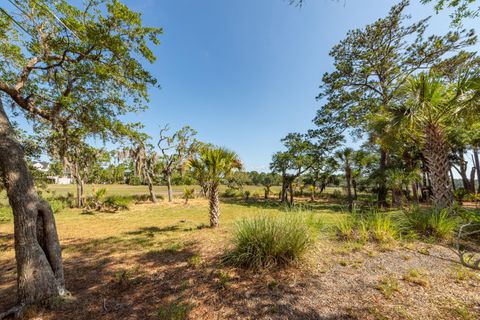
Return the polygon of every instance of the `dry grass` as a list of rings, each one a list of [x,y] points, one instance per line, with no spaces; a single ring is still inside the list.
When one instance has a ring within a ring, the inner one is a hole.
[[[264,215],[276,217],[285,214],[275,202],[252,201],[246,202],[231,200],[221,205],[220,229],[204,228],[208,223],[208,205],[204,199],[194,199],[186,206],[181,198],[172,203],[146,204],[134,206],[131,210],[112,214],[101,213],[90,215],[81,214],[79,210],[66,210],[56,215],[58,229],[63,249],[67,287],[73,296],[48,310],[40,308],[30,311],[33,319],[306,319],[476,319],[480,314],[480,279],[478,275],[459,266],[450,250],[440,246],[415,242],[386,249],[376,244],[368,243],[364,245],[333,240],[319,230],[323,226],[344,218],[336,205],[323,202],[311,206],[311,210],[297,210],[309,222],[316,240],[314,245],[302,263],[286,268],[257,272],[222,265],[221,258],[230,241],[235,222],[241,219]],[[15,289],[15,267],[11,224],[0,224],[0,311],[14,303]],[[410,270],[419,270],[420,279],[427,276],[422,270],[428,270],[428,284],[424,286],[415,279],[406,280],[405,276],[418,276]],[[387,298],[378,288],[383,283],[388,290],[395,288]],[[404,279],[400,281],[389,282],[384,279]]]

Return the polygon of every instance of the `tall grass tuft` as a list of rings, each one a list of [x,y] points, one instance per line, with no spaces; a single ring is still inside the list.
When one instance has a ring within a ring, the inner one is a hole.
[[[422,210],[418,208],[413,208],[413,209],[404,211],[400,217],[399,221],[402,226],[403,230],[413,231],[421,236],[428,237],[432,237],[440,239],[450,239],[458,225],[458,221],[456,217],[452,216],[449,209],[447,208],[440,210],[433,209],[427,210]]]
[[[299,259],[307,250],[312,243],[312,240],[306,223],[301,219],[288,213],[285,217],[278,218],[266,217],[259,217],[249,220],[244,220],[238,223],[236,232],[233,241],[234,249],[226,253],[224,257],[224,262],[232,265],[257,269],[264,268],[269,268],[278,265],[285,265]]]
[[[337,222],[334,227],[335,234],[340,239],[346,241],[356,241],[361,243],[365,243],[369,241],[374,241],[382,243],[386,243],[394,241],[399,235],[399,231],[398,227],[394,222],[390,214],[380,212],[374,209],[371,209],[367,211],[359,212],[355,211]]]

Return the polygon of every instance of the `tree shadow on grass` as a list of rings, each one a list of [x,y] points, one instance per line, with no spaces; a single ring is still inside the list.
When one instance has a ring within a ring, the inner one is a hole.
[[[126,232],[125,234],[130,235],[141,235],[145,234],[148,235],[158,233],[173,231],[176,231],[180,229],[179,226],[175,225],[170,225],[172,226],[167,226],[162,228],[154,227],[156,226],[150,227],[144,227],[139,229],[135,231]]]
[[[176,319],[230,319],[247,318],[272,319],[356,319],[341,311],[332,315],[323,315],[311,305],[305,302],[305,297],[309,294],[311,279],[305,278],[293,280],[281,270],[263,273],[240,269],[232,269],[222,264],[219,254],[204,256],[198,243],[191,239],[178,245],[175,239],[169,239],[170,244],[158,248],[153,245],[153,238],[148,236],[149,232],[164,232],[159,228],[143,228],[146,233],[134,233],[134,237],[109,237],[100,239],[64,242],[64,262],[66,286],[73,296],[65,301],[60,301],[48,309],[39,309],[40,317],[51,319],[84,320],[89,319],[169,319],[180,314]],[[0,293],[2,297],[15,296],[15,287],[13,284]],[[271,278],[277,279],[279,285],[272,289],[269,283]]]
[[[269,200],[261,199],[251,199],[247,200],[238,198],[221,198],[222,203],[238,205],[249,207],[253,207],[261,209],[275,209],[288,212],[303,211],[324,211],[343,212],[347,212],[346,206],[338,203],[329,201],[325,202],[315,201],[302,201],[294,202],[293,206],[289,206],[277,200],[267,199]]]

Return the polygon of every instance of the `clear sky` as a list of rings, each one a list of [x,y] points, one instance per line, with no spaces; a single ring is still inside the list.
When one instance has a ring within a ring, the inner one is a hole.
[[[158,59],[154,64],[146,66],[158,80],[162,88],[150,90],[150,110],[126,118],[130,121],[143,122],[145,130],[154,140],[158,139],[159,128],[168,123],[174,131],[187,124],[196,129],[200,140],[229,148],[237,152],[243,161],[247,170],[267,171],[273,153],[282,149],[280,139],[290,132],[303,132],[313,127],[312,120],[322,103],[315,100],[323,73],[332,70],[332,60],[328,54],[331,48],[345,37],[348,30],[362,27],[386,15],[391,7],[401,0],[307,0],[302,8],[290,6],[286,0],[122,0],[131,8],[142,13],[145,25],[164,27],[161,44],[153,49]],[[436,16],[432,7],[419,4],[420,0],[412,0],[407,12],[412,15],[412,21],[432,15],[429,33],[443,34],[448,31],[450,20],[447,12]],[[469,21],[464,27],[472,28],[475,21]]]
[[[290,132],[303,132],[312,127],[311,121],[321,103],[315,100],[323,73],[332,69],[332,61],[328,54],[331,47],[343,39],[349,29],[362,27],[386,15],[390,7],[399,1],[392,0],[307,0],[302,8],[288,5],[288,1],[278,0],[130,0],[125,2],[134,9],[143,13],[145,24],[164,27],[161,45],[154,50],[158,61],[147,68],[158,78],[162,89],[151,89],[150,110],[133,118],[145,124],[147,133],[155,138],[161,125],[169,123],[174,130],[188,124],[197,130],[201,140],[230,148],[238,153],[243,160],[247,170],[267,170],[272,154],[281,149],[280,139]],[[416,19],[434,15],[434,10],[413,0],[408,12]],[[447,14],[432,17],[431,32],[442,33],[447,30],[450,22]]]

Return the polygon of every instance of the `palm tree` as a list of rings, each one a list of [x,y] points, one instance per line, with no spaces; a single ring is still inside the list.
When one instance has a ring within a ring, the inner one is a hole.
[[[202,176],[207,184],[209,193],[209,203],[210,223],[211,227],[217,227],[219,224],[219,187],[222,180],[232,175],[235,170],[240,170],[242,165],[237,154],[224,148],[214,147],[203,147],[199,152],[196,158],[190,160],[187,165],[193,172],[193,176]]]
[[[422,147],[422,152],[426,160],[432,186],[432,202],[438,208],[444,208],[451,205],[453,201],[452,187],[449,175],[450,164],[448,157],[450,149],[447,139],[446,131],[450,125],[455,125],[459,119],[470,119],[478,118],[480,91],[480,82],[478,76],[464,75],[454,84],[450,84],[434,74],[421,73],[410,78],[405,87],[406,99],[403,106],[396,108],[396,123],[403,123],[409,131],[418,133]]]
[[[352,211],[353,207],[352,183],[352,168],[351,166],[352,158],[354,151],[353,149],[349,148],[345,148],[341,150],[340,150],[335,153],[336,157],[342,161],[344,166],[347,193],[348,207],[349,211]]]

